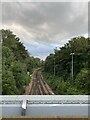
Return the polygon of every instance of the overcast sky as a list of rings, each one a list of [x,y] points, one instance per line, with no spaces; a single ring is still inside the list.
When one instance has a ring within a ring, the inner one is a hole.
[[[86,36],[88,32],[88,3],[76,2],[78,3],[70,2],[59,2],[53,3],[49,2],[45,3],[46,2],[40,3],[42,2],[32,3],[18,2],[14,3],[8,2],[10,3],[3,3],[2,6],[2,16],[3,28],[12,30],[17,36],[19,36],[21,40],[24,44],[30,53],[34,56],[40,57],[41,59],[45,59],[46,56],[53,52],[56,47],[58,48],[63,45],[71,38],[75,36],[79,36],[83,35]]]

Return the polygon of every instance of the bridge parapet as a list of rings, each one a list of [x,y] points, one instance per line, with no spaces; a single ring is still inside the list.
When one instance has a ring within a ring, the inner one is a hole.
[[[18,116],[22,115],[22,110],[24,110],[24,115],[31,116],[64,116],[62,115],[69,116],[88,116],[88,112],[90,104],[89,97],[85,95],[83,96],[79,95],[81,96],[76,95],[76,96],[69,95],[71,96],[61,95],[62,96],[54,95],[44,95],[46,96],[38,95],[25,95],[21,96],[0,96],[0,108],[2,108],[2,113],[1,111],[0,116]],[[25,109],[22,107],[24,104],[23,100],[24,101],[26,101],[25,104]]]

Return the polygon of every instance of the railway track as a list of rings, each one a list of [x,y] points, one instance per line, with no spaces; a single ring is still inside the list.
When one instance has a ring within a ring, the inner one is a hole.
[[[54,95],[54,94],[50,87],[44,80],[40,70],[38,69],[35,71],[34,72],[32,76],[32,79],[29,85],[30,86],[27,86],[25,91],[25,95]]]

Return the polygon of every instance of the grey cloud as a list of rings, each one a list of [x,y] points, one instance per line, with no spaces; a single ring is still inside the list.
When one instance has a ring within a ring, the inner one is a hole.
[[[66,40],[66,41],[71,37],[86,34],[88,31],[88,3],[80,3],[64,2],[52,3],[48,2],[44,3],[46,2],[40,3],[42,2],[34,3],[17,2],[15,3],[3,3],[2,8],[3,17],[2,15],[3,25],[6,25],[9,29],[13,24],[17,27],[13,31],[17,33],[17,28],[20,26],[21,26],[22,30],[25,30],[25,32],[19,31],[18,34],[20,34],[20,36],[24,36],[22,38],[22,40],[25,44],[25,40],[27,34],[28,36],[28,41],[26,38],[26,41],[31,42],[33,41],[31,40],[41,43],[49,44],[50,46],[51,42],[53,44],[59,44],[61,45],[65,43],[65,38]],[[31,34],[32,36],[32,37],[30,36]],[[34,42],[33,44],[35,45]],[[44,45],[43,48],[45,47]]]
[[[60,35],[60,39],[62,39],[65,37],[65,33],[67,33],[67,37],[68,37],[79,34],[80,33],[81,35],[81,32],[86,33],[87,27],[86,21],[85,20],[87,17],[87,8],[86,3],[71,3],[64,2],[60,3],[3,3],[3,23],[9,25],[13,23],[24,27],[22,28],[25,29],[29,32],[32,33],[36,40],[45,41],[54,41],[55,37],[58,35]],[[84,9],[82,4],[84,4],[85,8]],[[47,25],[45,29],[45,24]],[[78,4],[81,4],[79,7]],[[74,10],[74,6],[76,6],[75,8]],[[63,38],[62,36],[63,33]],[[73,20],[72,18],[73,16]]]

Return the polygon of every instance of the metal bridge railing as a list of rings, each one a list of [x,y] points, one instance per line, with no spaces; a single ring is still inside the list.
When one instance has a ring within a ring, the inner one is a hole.
[[[87,106],[90,106],[89,96],[77,96],[79,95],[74,96],[70,95],[72,96],[65,96],[67,95],[63,96],[52,95],[46,96],[48,95],[43,96],[39,95],[41,96],[35,95],[36,96],[32,95],[34,96],[28,95],[24,95],[26,96],[0,96],[0,106],[2,109],[2,113],[1,112],[0,115],[5,116],[13,116],[13,115],[15,116],[22,115],[20,116],[24,115],[25,117],[25,115],[29,116],[27,115],[36,116],[42,116],[40,115],[44,116],[47,115],[45,116],[56,115],[56,116],[63,115],[75,115],[88,116],[88,111],[89,107]]]

